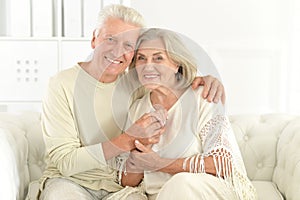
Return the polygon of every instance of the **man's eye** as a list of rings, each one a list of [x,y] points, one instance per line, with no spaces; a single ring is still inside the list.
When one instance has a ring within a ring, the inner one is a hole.
[[[112,37],[108,37],[105,39],[109,42],[114,42],[116,40]]]
[[[129,50],[133,50],[134,48],[134,46],[130,43],[125,43],[125,49]]]

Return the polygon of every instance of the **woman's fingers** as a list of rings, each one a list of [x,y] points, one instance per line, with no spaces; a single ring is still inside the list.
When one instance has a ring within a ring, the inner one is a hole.
[[[144,153],[147,153],[151,151],[151,149],[145,146],[140,142],[138,141],[140,140],[135,140],[135,145],[138,150]]]

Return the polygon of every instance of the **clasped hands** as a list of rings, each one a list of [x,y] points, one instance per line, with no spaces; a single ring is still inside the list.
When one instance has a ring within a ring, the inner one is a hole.
[[[126,167],[128,172],[135,173],[141,173],[147,170],[151,171],[158,170],[163,162],[164,159],[162,158],[156,153],[151,149],[152,145],[158,143],[160,139],[161,134],[163,134],[165,130],[165,126],[167,122],[167,111],[163,107],[158,105],[154,105],[155,111],[151,112],[145,114],[141,117],[131,126],[126,130],[126,134],[127,134],[134,138],[134,144],[135,148],[131,151],[126,163]]]

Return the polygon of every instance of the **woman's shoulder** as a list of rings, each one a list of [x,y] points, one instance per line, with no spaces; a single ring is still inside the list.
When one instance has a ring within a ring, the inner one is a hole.
[[[149,101],[151,105],[150,96],[150,92],[146,92],[141,98],[135,100],[132,104],[130,108],[132,110],[138,110],[148,108],[150,107],[149,103]]]
[[[218,112],[225,113],[225,108],[221,101],[217,102],[218,103],[210,102],[205,98],[203,96],[204,86],[199,86],[198,88],[194,90],[191,88],[189,89],[194,91],[195,99],[196,97],[199,108],[200,111],[205,112],[214,110],[214,112]]]
[[[145,113],[150,111],[151,107],[150,94],[150,92],[147,92],[144,96],[138,99],[133,102],[130,108],[130,114],[131,118],[136,120],[137,119]]]

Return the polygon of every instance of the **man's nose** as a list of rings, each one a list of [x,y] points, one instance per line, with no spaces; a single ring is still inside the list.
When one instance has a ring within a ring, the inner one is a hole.
[[[125,55],[125,50],[122,43],[118,42],[119,43],[116,43],[113,47],[112,51],[115,57],[119,57],[123,55],[124,53]]]

